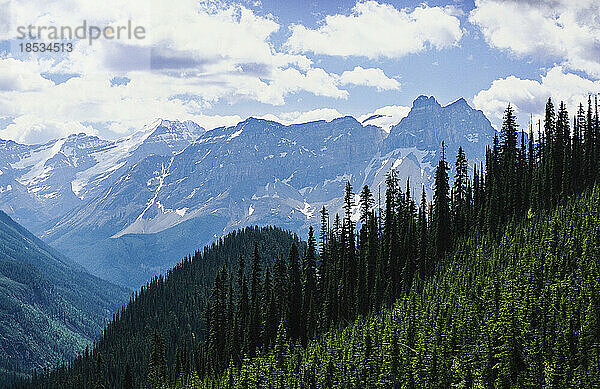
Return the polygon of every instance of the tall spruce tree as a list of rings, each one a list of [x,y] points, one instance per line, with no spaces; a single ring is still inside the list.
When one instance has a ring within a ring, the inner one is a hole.
[[[303,334],[303,343],[306,343],[307,338],[313,338],[317,330],[317,315],[319,311],[317,294],[316,263],[316,243],[312,226],[309,227],[308,242],[306,252],[303,258],[303,270],[302,311],[302,318],[306,328]]]
[[[261,301],[260,278],[262,273],[260,256],[257,244],[255,242],[252,261],[251,274],[251,284],[250,307],[249,332],[249,355],[253,356],[260,343],[261,327],[262,318],[261,315]]]
[[[454,232],[455,236],[462,236],[465,232],[467,220],[467,210],[466,206],[468,181],[468,164],[463,148],[459,147],[455,163],[455,173],[452,197],[453,202],[452,206],[453,222]]]
[[[289,330],[288,334],[293,339],[302,339],[305,332],[304,324],[302,320],[302,286],[300,260],[298,249],[295,243],[291,246],[288,258],[288,280],[289,284],[287,304],[288,306],[287,310],[288,318],[287,322]]]
[[[360,194],[360,220],[362,224],[367,224],[369,215],[374,204],[374,199],[370,189],[366,184],[362,190]]]
[[[449,187],[448,168],[445,157],[445,145],[442,141],[442,155],[438,163],[435,174],[433,202],[433,217],[432,226],[434,235],[435,247],[435,255],[437,259],[442,258],[450,246],[450,210]]]
[[[501,219],[511,215],[515,212],[518,207],[518,188],[517,165],[518,150],[517,147],[517,129],[516,118],[510,103],[505,110],[501,132],[501,169],[504,175],[503,184],[500,190],[500,201]]]

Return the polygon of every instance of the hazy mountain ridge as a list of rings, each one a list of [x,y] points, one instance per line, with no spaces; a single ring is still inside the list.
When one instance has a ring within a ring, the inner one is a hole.
[[[76,154],[84,147],[68,147],[73,153],[61,152],[43,166],[52,166],[49,177],[39,176],[27,183],[21,176],[16,179],[17,184],[24,183],[20,190],[30,196],[39,197],[31,182],[47,185],[44,193],[59,193],[58,199],[63,200],[62,214],[38,231],[46,241],[78,260],[95,274],[119,281],[131,279],[131,286],[136,286],[152,275],[170,268],[184,254],[231,230],[251,224],[274,224],[303,234],[310,224],[318,224],[318,211],[325,204],[332,215],[340,209],[344,184],[349,180],[357,192],[365,184],[377,191],[390,168],[395,168],[403,178],[411,177],[411,190],[420,192],[422,184],[429,188],[442,139],[448,144],[448,157],[453,158],[453,150],[462,144],[470,160],[481,159],[494,131],[490,123],[480,111],[473,110],[462,98],[444,108],[432,97],[421,96],[415,100],[411,112],[387,133],[378,127],[362,124],[352,117],[290,125],[260,119],[250,118],[230,127],[222,127],[204,132],[195,124],[159,120],[143,130],[121,140],[96,145],[97,140],[83,138],[77,144],[90,145],[90,156]],[[115,264],[114,248],[119,247],[129,253],[133,245],[145,253],[135,253],[141,262]],[[62,165],[76,178],[69,182],[67,178],[61,183],[51,181],[52,173]],[[163,258],[143,247],[155,247],[159,240],[162,254],[173,253],[171,258]],[[10,196],[0,192],[0,206],[10,212]],[[140,277],[115,277],[115,267]],[[0,161],[19,158],[0,152]],[[20,150],[20,146],[11,144],[10,148]]]

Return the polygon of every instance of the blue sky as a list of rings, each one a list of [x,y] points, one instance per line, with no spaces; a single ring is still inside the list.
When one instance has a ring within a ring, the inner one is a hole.
[[[433,95],[444,105],[461,97],[485,113],[496,127],[508,102],[515,106],[524,126],[530,115],[540,113],[546,99],[565,100],[571,110],[590,93],[600,92],[600,7],[596,1],[540,0],[501,0],[405,2],[401,1],[245,1],[236,2],[179,0],[128,1],[106,0],[101,4],[91,1],[0,0],[5,31],[0,31],[0,137],[30,144],[82,131],[108,138],[129,134],[158,117],[194,121],[207,128],[233,124],[249,116],[263,117],[288,123],[334,117],[349,114],[362,119],[376,112],[387,115],[379,124],[387,128],[406,114],[413,100],[420,94]],[[97,40],[91,44],[73,39],[73,53],[21,53],[19,44],[27,41],[16,39],[17,26],[79,26],[83,22],[101,27],[126,25],[128,20],[145,28],[147,36],[139,40]]]

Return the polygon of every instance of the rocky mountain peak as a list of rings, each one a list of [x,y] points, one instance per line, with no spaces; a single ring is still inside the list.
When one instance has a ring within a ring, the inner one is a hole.
[[[446,108],[459,108],[457,107],[464,108],[468,108],[472,109],[465,99],[461,97],[455,101],[447,105]]]
[[[442,141],[445,141],[448,148],[448,155],[453,155],[461,144],[468,154],[479,155],[483,146],[489,144],[495,132],[489,121],[482,112],[471,108],[464,98],[460,98],[445,106],[441,106],[433,96],[429,97],[421,95],[414,101],[410,113],[396,125],[391,128],[390,134],[385,141],[384,150],[390,151],[400,147],[416,147],[423,150],[439,150]]]
[[[423,95],[418,96],[413,102],[412,109],[426,108],[431,107],[436,108],[440,108],[441,106],[437,101],[434,96],[430,96],[430,97]]]

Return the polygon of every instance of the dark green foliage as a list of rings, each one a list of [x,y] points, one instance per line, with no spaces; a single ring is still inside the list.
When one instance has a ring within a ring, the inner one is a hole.
[[[457,236],[462,236],[465,232],[467,228],[467,207],[469,186],[468,175],[468,165],[466,157],[462,147],[459,147],[455,164],[455,174],[452,195],[452,209],[454,233]]]
[[[166,336],[166,387],[254,388],[315,387],[466,387],[596,387],[600,382],[600,307],[598,269],[600,257],[600,189],[591,190],[599,176],[597,167],[581,174],[574,168],[588,163],[578,150],[589,150],[595,135],[581,135],[579,129],[591,124],[596,135],[598,118],[589,119],[581,108],[571,137],[565,106],[561,104],[557,115],[549,99],[543,133],[526,143],[523,131],[519,136],[513,111],[508,106],[501,135],[487,151],[485,166],[474,167],[472,180],[467,173],[467,157],[460,148],[451,193],[444,147],[436,172],[433,202],[428,206],[424,189],[418,206],[411,194],[409,181],[404,192],[393,169],[386,178],[385,207],[376,209],[370,190],[363,186],[360,196],[358,226],[351,184],[346,184],[342,217],[336,214],[331,227],[327,210],[321,209],[320,247],[318,259],[313,229],[309,229],[308,244],[301,257],[297,241],[279,239],[268,230],[251,236],[258,243],[242,252],[253,260],[249,273],[240,250],[219,251],[219,246],[205,253],[201,260],[213,259],[200,273],[192,271],[200,259],[187,260],[164,279],[159,278],[130,303],[128,311],[153,295],[152,304],[143,306],[143,315],[128,320],[137,323],[129,338],[156,328]],[[78,371],[78,363],[85,362],[104,349],[127,348],[133,342],[122,337],[120,343],[108,336],[124,335],[119,327],[128,316],[120,315],[91,354],[41,379],[74,388],[74,372],[89,378],[90,364]],[[155,382],[156,372],[146,376],[139,363],[152,354],[148,338],[131,360],[136,383]],[[119,384],[122,363],[108,362],[107,382]],[[259,243],[266,238],[289,249],[287,257],[268,255],[273,245]],[[192,307],[205,306],[203,320],[181,322],[181,318],[199,313]],[[233,273],[231,259],[218,261],[217,253],[231,258],[232,251],[239,260]],[[181,305],[182,296],[194,302]]]
[[[287,316],[287,325],[289,329],[289,336],[296,340],[301,339],[304,335],[304,324],[302,318],[302,278],[299,251],[296,244],[292,244],[288,258],[288,278],[287,276],[288,283]]]
[[[316,241],[314,235],[313,227],[309,228],[307,251],[303,257],[302,275],[303,279],[302,284],[302,321],[306,324],[302,336],[303,343],[306,343],[307,338],[313,338],[316,334],[318,321],[319,307],[319,300],[316,273]]]
[[[318,388],[371,387],[456,388],[507,388],[511,387],[550,388],[596,388],[600,383],[600,307],[598,271],[600,256],[596,243],[600,238],[600,187],[551,212],[536,216],[522,223],[509,223],[498,241],[473,233],[462,239],[454,253],[445,258],[432,277],[400,297],[391,309],[359,319],[345,328],[333,330],[309,343],[306,348],[298,348],[281,333],[274,349],[244,362],[241,367],[230,367],[221,378],[207,380],[197,388],[286,388],[295,387]]]
[[[258,251],[258,247],[255,243],[252,260],[251,277],[251,286],[250,309],[249,329],[248,333],[249,337],[249,342],[248,351],[250,356],[254,355],[261,341],[261,325],[262,321],[261,312],[261,305],[262,297],[260,281],[261,283],[261,262],[260,255]]]
[[[165,345],[163,337],[156,331],[155,331],[152,338],[152,342],[148,368],[148,387],[151,389],[160,389],[167,383],[166,374]]]
[[[125,370],[122,383],[122,389],[134,389],[133,378],[131,370],[131,367],[129,363],[126,363]]]
[[[229,348],[244,347],[244,353],[248,352],[248,330],[250,322],[250,292],[248,286],[249,269],[244,266],[244,270],[234,277],[236,288],[230,288],[231,279],[228,269],[237,269],[238,262],[245,263],[241,258],[252,258],[256,244],[263,264],[268,265],[288,251],[293,242],[304,247],[295,236],[278,228],[268,227],[249,227],[230,234],[184,260],[165,275],[157,277],[133,295],[126,308],[115,316],[92,351],[86,352],[68,364],[68,368],[56,369],[46,380],[50,387],[63,388],[92,388],[97,375],[96,363],[97,355],[101,352],[106,370],[105,377],[107,388],[119,388],[124,384],[125,370],[129,363],[135,389],[146,385],[154,342],[154,332],[160,333],[164,347],[164,359],[166,363],[165,384],[175,383],[178,373],[176,363],[178,354],[182,362],[179,366],[187,372],[195,371],[200,376],[228,365]],[[241,319],[229,320],[228,310],[223,311],[222,307],[227,307],[231,301],[242,306],[245,312]],[[228,339],[229,335],[241,320],[240,339]],[[243,296],[236,295],[230,300],[230,289],[238,293],[237,283],[244,284]],[[206,329],[207,320],[211,323],[221,323],[217,326]],[[33,387],[40,387],[40,377],[34,381]],[[85,382],[83,386],[79,385],[79,377]],[[241,350],[232,354],[238,355]],[[219,363],[212,360],[213,356]]]
[[[99,336],[107,320],[126,302],[129,291],[94,277],[41,241],[0,210],[0,388],[12,381],[31,375],[33,369],[55,368],[61,361],[73,359]]]
[[[433,197],[434,201],[433,216],[432,224],[435,246],[435,257],[438,259],[442,258],[450,246],[450,203],[449,194],[448,169],[445,158],[444,146],[442,143],[442,157],[439,161],[435,174],[434,189],[434,193]]]

